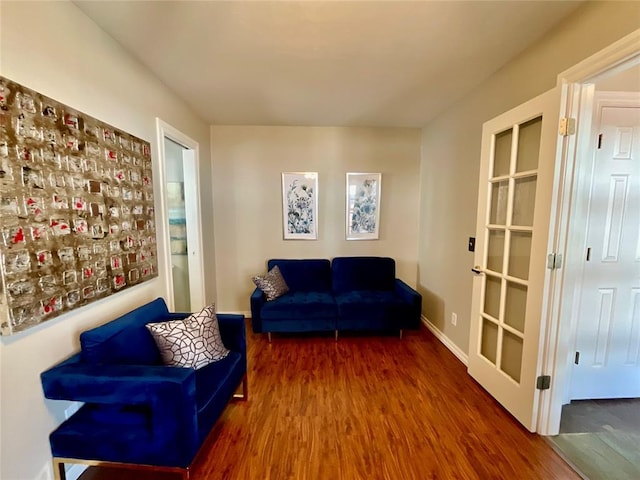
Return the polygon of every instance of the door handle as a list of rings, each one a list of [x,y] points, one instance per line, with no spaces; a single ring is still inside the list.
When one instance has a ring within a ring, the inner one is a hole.
[[[481,275],[485,272],[483,272],[480,266],[477,265],[472,268],[471,269],[472,272],[477,275]]]

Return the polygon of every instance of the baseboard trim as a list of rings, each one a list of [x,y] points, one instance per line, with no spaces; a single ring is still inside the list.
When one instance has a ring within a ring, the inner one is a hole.
[[[461,350],[455,343],[423,315],[421,315],[422,322],[433,335],[446,347],[466,366],[468,365],[468,355]]]
[[[78,464],[72,464],[66,471],[67,480],[77,480],[80,476],[88,467],[88,465]]]
[[[242,315],[246,318],[250,318],[251,316],[251,312],[249,311],[219,311],[215,313],[222,314],[233,314]]]

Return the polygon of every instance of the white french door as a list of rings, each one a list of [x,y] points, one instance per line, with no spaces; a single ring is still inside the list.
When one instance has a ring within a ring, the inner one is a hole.
[[[558,141],[560,91],[559,87],[485,123],[483,127],[476,236],[476,243],[468,372],[518,420],[530,431],[535,431],[538,399],[536,384],[539,368],[544,291],[547,274],[547,252],[554,174]]]

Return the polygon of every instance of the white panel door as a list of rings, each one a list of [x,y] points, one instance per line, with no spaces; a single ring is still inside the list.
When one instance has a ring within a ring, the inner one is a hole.
[[[578,316],[576,343],[576,363],[572,370],[570,399],[576,399],[640,397],[640,107],[601,106],[596,114],[600,122],[599,148],[595,150],[591,187],[584,269]]]
[[[536,430],[538,396],[536,388],[541,331],[543,295],[547,274],[546,263],[554,171],[558,141],[560,89],[556,88],[484,124],[483,128],[475,259],[468,372],[531,432]]]

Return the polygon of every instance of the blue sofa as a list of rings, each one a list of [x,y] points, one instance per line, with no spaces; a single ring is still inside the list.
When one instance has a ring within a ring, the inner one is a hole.
[[[254,332],[281,332],[335,331],[336,327],[337,307],[331,291],[331,269],[329,260],[323,259],[295,260],[270,259],[267,265],[269,271],[277,264],[289,289],[288,293],[272,301],[267,302],[261,290],[256,289],[251,296],[252,325]]]
[[[268,333],[270,341],[272,332],[288,332],[292,333],[307,332],[334,331],[337,340],[339,331],[374,331],[399,330],[402,336],[402,329],[418,329],[420,324],[422,296],[395,275],[395,260],[388,257],[336,257],[331,262],[327,259],[270,259],[267,264],[268,271],[277,265],[290,291],[272,301],[267,301],[262,291],[256,287],[250,298],[253,331],[257,333]]]
[[[56,479],[64,479],[64,463],[107,464],[130,466],[146,466],[180,472],[186,479],[195,456],[227,404],[242,383],[244,399],[247,395],[247,380],[246,335],[243,315],[217,314],[222,341],[230,353],[223,359],[198,369],[163,366],[159,350],[144,324],[186,318],[189,313],[169,313],[163,299],[159,298],[114,320],[80,335],[81,351],[40,375],[45,396],[50,399],[84,402],[83,406],[49,435]]]

